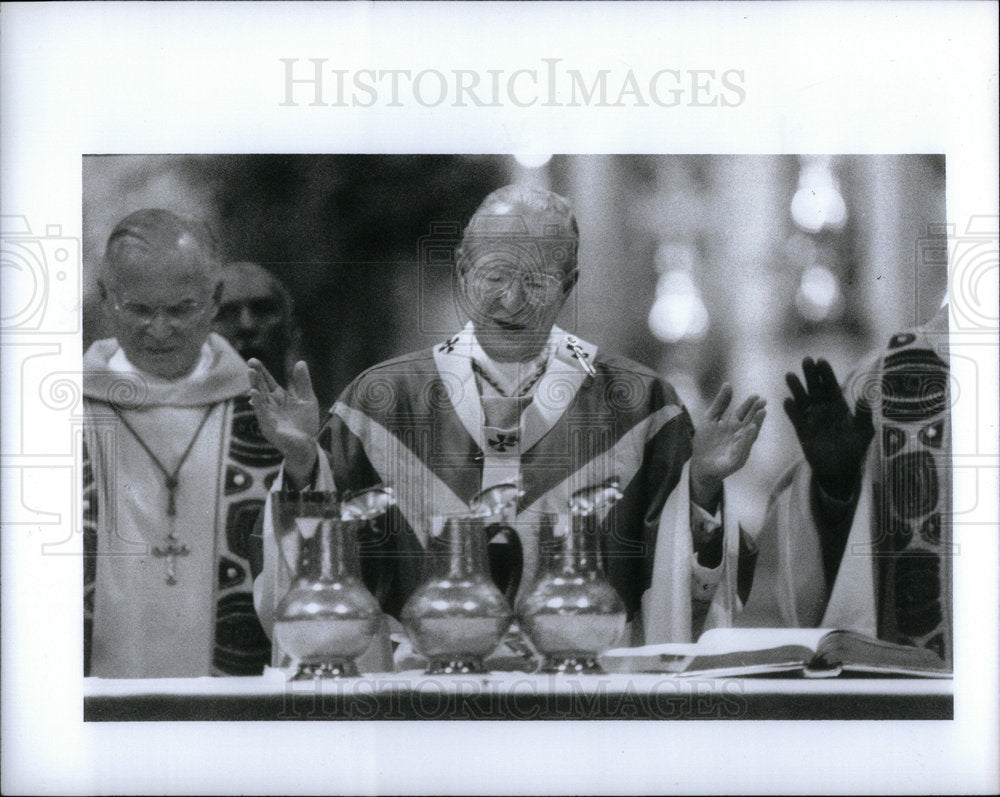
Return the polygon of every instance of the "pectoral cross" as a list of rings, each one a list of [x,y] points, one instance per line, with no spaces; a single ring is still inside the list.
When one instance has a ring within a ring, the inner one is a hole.
[[[574,359],[578,360],[588,375],[593,378],[597,372],[589,361],[589,353],[585,352],[579,344],[578,340],[572,336],[567,336],[566,341],[567,349],[569,349]]]
[[[176,492],[178,488],[180,471],[213,410],[214,405],[209,405],[182,455],[172,472],[163,464],[147,443],[137,432],[122,413],[116,409],[115,411],[123,425],[127,428],[163,475],[167,492],[167,500],[166,515],[173,530],[177,514]],[[170,585],[176,584],[176,557],[189,554],[190,550],[187,545],[180,543],[172,529],[167,535],[165,547],[153,546],[152,551],[157,558],[166,558],[166,583]]]
[[[172,532],[167,535],[166,546],[162,547],[154,546],[152,550],[155,557],[162,558],[166,557],[166,583],[172,585],[177,583],[176,576],[176,557],[190,554],[190,548],[185,544],[178,544],[178,537]]]

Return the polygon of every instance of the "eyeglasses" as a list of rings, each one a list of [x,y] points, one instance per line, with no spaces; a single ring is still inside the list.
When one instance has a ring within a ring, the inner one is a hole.
[[[179,328],[191,325],[204,315],[209,304],[189,299],[174,305],[164,306],[152,306],[141,303],[121,300],[112,294],[112,305],[116,313],[129,323],[136,326],[148,326],[153,322],[157,315],[162,314],[171,326]]]
[[[519,286],[528,302],[540,303],[554,300],[563,286],[564,278],[542,272],[495,265],[485,265],[470,270],[468,279],[478,294],[483,298],[494,299],[506,295],[515,283]]]

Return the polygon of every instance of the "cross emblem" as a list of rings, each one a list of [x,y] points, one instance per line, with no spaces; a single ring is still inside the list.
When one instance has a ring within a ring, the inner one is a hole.
[[[458,342],[459,336],[455,335],[444,343],[439,347],[439,351],[443,353],[451,353],[454,349]]]
[[[152,550],[153,554],[158,558],[166,558],[166,583],[172,585],[177,583],[176,576],[176,557],[190,554],[190,548],[185,544],[178,544],[178,539],[174,533],[168,533],[165,547],[154,546]]]
[[[566,347],[572,353],[572,357],[580,362],[586,372],[591,376],[595,376],[596,372],[588,360],[590,354],[582,349],[575,337],[569,336],[566,340]]]
[[[518,435],[509,433],[497,433],[496,439],[489,439],[488,444],[498,452],[504,452],[508,448],[516,446],[518,442]]]

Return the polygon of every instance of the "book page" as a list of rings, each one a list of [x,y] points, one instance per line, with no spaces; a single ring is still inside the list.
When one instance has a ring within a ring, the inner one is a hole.
[[[680,657],[697,655],[701,650],[696,643],[659,643],[635,647],[624,647],[611,649],[603,653],[601,657],[656,656],[673,656]]]
[[[716,628],[703,633],[696,644],[697,655],[714,655],[732,652],[762,650],[787,646],[802,646],[815,651],[823,637],[830,633],[832,629],[815,628]]]
[[[674,657],[715,655],[743,651],[753,651],[792,646],[807,648],[815,652],[820,642],[832,630],[823,628],[715,628],[704,632],[696,643],[660,643],[631,648],[617,648],[605,652],[602,657],[618,658],[633,657]]]

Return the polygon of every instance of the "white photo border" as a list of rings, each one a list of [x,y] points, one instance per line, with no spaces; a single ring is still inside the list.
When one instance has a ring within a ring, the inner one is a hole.
[[[65,375],[66,391],[80,388],[79,261],[82,155],[119,153],[484,153],[525,151],[619,153],[945,153],[948,220],[961,235],[976,218],[997,229],[997,5],[973,2],[741,3],[83,3],[3,4],[1,211],[44,243],[46,256],[69,253],[35,296],[17,297],[25,323],[4,332],[2,356],[3,414],[3,792],[9,793],[609,792],[991,792],[997,790],[998,669],[997,360],[996,319],[979,315],[976,343],[952,337],[977,364],[987,429],[955,423],[955,452],[972,458],[980,493],[975,528],[961,529],[963,554],[956,558],[956,639],[955,720],[921,722],[453,723],[82,723],[78,558],[41,555],[70,525],[75,465],[67,428],[44,424],[33,367],[44,357],[46,375]],[[674,108],[654,103],[574,107],[545,106],[545,94],[516,94],[534,81],[520,76],[495,107],[435,105],[428,94],[396,106],[383,91],[371,106],[287,104],[283,59],[325,59],[323,68],[432,72],[503,70],[503,81],[522,68],[544,74],[550,63],[591,74],[606,68],[619,80],[630,70],[645,87],[658,70],[742,72],[731,106],[701,104],[693,87]],[[976,304],[993,308],[996,285],[982,284]],[[22,499],[27,495],[49,497],[44,507]]]

